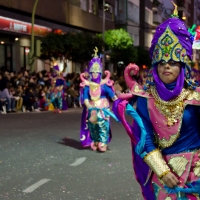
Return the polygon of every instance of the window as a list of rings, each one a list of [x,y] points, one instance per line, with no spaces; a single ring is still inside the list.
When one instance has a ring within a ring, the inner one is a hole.
[[[89,0],[89,13],[92,13],[96,15],[96,4],[95,0]]]
[[[139,46],[139,35],[134,34],[133,38],[134,40],[134,46]]]
[[[152,15],[153,17],[152,11],[147,8],[145,8],[145,22],[149,24],[152,24],[153,22],[153,18]]]
[[[139,7],[132,3],[133,2],[128,2],[128,19],[132,20],[137,23],[139,23]]]
[[[80,6],[82,10],[87,11],[87,0],[80,0]]]

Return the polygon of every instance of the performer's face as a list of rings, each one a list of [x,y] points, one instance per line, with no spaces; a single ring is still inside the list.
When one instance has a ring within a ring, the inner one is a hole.
[[[98,78],[99,73],[95,72],[92,73],[92,78],[94,78],[94,79]]]
[[[157,71],[159,76],[159,77],[163,83],[168,84],[172,83],[177,80],[178,77],[180,72],[180,62],[169,61],[169,62],[165,63],[167,62],[160,62],[158,65]]]

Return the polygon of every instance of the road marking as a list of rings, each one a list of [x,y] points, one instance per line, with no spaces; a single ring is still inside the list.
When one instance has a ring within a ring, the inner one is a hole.
[[[27,188],[28,189],[23,190],[24,193],[30,193],[37,189],[38,188],[42,185],[48,182],[49,181],[51,180],[49,179],[43,179],[39,181]]]
[[[83,163],[84,161],[85,163],[86,157],[82,157],[77,159],[76,159],[74,163],[73,163],[68,166],[77,166]]]

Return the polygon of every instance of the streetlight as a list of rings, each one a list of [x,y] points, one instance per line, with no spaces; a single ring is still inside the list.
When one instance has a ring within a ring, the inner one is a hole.
[[[103,42],[102,55],[103,53],[102,62],[103,71],[105,68],[105,54],[104,56],[105,52],[105,44],[104,46],[105,40],[105,33],[104,35],[105,29],[105,10],[106,12],[109,8],[110,7],[108,3],[107,5],[105,2],[105,0],[103,0],[103,25],[102,36]]]
[[[32,73],[33,71],[34,55],[35,51],[34,44],[34,30],[35,14],[37,5],[39,0],[35,0],[35,1],[32,13],[32,22],[31,37],[31,48],[30,53],[29,62],[31,69]]]

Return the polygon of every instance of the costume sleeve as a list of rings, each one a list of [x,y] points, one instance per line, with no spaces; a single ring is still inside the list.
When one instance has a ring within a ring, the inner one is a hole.
[[[156,149],[156,147],[154,143],[154,137],[152,124],[150,120],[149,114],[147,108],[147,99],[142,97],[138,97],[137,104],[137,111],[139,115],[142,119],[144,126],[147,132],[146,140],[145,145],[145,151],[148,153]]]
[[[108,95],[111,99],[115,96],[115,93],[111,87],[105,84],[104,87],[105,90]]]
[[[89,88],[90,87],[86,86],[85,87],[83,90],[83,98],[84,100],[88,99],[89,100],[90,99],[89,94]]]
[[[167,174],[170,170],[170,169],[167,164],[163,158],[161,153],[159,149],[157,149],[154,143],[154,140],[153,127],[151,122],[150,119],[147,106],[147,99],[142,97],[139,97],[137,103],[137,109],[138,113],[142,119],[144,126],[147,132],[145,146],[145,150],[147,153],[147,154],[144,158],[144,160],[156,175],[160,178],[161,178]]]

